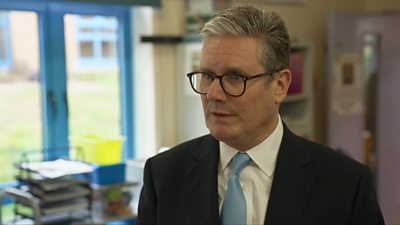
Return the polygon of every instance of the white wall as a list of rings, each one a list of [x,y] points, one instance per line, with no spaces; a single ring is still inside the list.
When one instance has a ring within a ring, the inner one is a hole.
[[[138,8],[132,9],[133,19],[133,31],[134,61],[134,94],[135,116],[135,139],[136,159],[143,159],[155,154],[157,149],[156,136],[156,127],[155,123],[156,113],[156,107],[155,102],[156,97],[155,92],[154,61],[154,45],[147,43],[140,43],[140,35],[151,35],[153,32],[153,9],[148,7],[140,7]]]
[[[177,99],[177,113],[178,117],[177,126],[177,142],[183,142],[203,135],[209,133],[204,121],[203,111],[199,94],[195,93],[192,89],[188,78],[186,74],[193,71],[192,65],[195,60],[192,60],[193,52],[199,53],[201,49],[201,42],[190,42],[186,43],[181,43],[178,48],[178,56],[179,64],[177,82],[178,87],[176,99]]]

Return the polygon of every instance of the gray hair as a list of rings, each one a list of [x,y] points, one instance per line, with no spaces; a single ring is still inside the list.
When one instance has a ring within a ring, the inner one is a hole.
[[[200,31],[200,35],[204,41],[211,37],[231,35],[231,36],[244,37],[250,37],[259,38],[261,45],[259,56],[260,62],[268,72],[275,72],[289,67],[290,45],[290,38],[285,23],[277,13],[273,12],[268,12],[249,6],[241,6],[228,9],[213,16],[210,21],[208,21]]]

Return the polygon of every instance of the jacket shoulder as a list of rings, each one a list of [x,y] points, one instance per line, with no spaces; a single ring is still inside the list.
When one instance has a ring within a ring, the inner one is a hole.
[[[344,176],[360,174],[362,172],[366,172],[366,170],[369,170],[368,167],[353,159],[349,156],[339,152],[329,147],[304,138],[297,135],[292,132],[285,126],[284,129],[284,136],[282,142],[281,148],[285,153],[286,156],[292,155],[291,156],[295,155],[294,159],[300,159],[304,162],[311,162],[311,163],[319,173],[336,174],[336,175],[340,174]]]
[[[311,158],[316,167],[322,171],[319,172],[326,172],[329,174],[339,174],[345,176],[358,175],[361,173],[369,172],[369,168],[365,165],[351,158],[351,156],[347,155],[342,152],[337,151],[330,147],[312,141],[301,137],[296,136],[297,142],[300,149],[307,152],[307,153]]]
[[[151,160],[155,160],[155,161],[173,158],[176,158],[180,156],[185,156],[193,154],[197,151],[198,151],[199,146],[210,144],[214,141],[217,141],[210,135],[205,135],[200,137],[186,141],[175,146],[171,148],[152,157],[151,156]]]

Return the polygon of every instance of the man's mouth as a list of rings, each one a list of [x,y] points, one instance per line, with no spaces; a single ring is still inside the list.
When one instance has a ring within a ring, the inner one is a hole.
[[[211,113],[211,114],[217,117],[226,117],[233,116],[233,114],[226,112],[218,111],[214,111],[212,112]]]

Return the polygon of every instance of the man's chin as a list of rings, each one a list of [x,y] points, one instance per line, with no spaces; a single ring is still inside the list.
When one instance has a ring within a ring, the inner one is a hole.
[[[228,142],[233,139],[235,138],[231,131],[223,130],[211,130],[210,128],[210,134],[216,139],[223,142]]]

